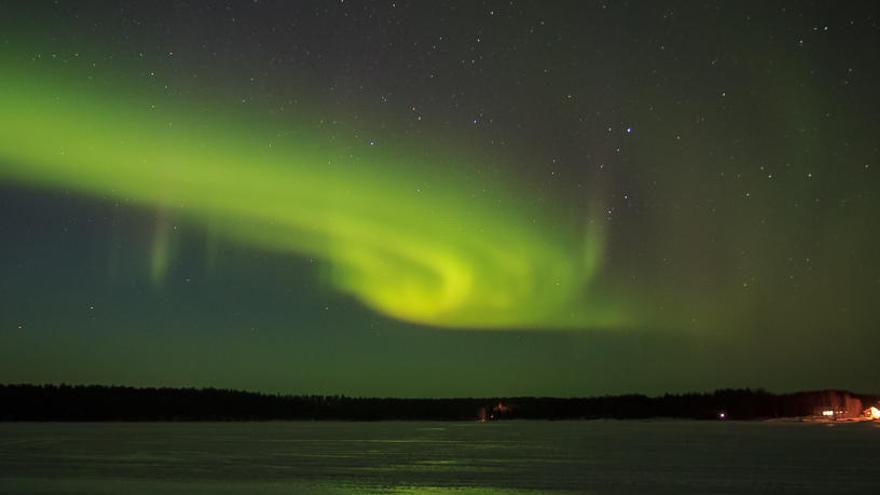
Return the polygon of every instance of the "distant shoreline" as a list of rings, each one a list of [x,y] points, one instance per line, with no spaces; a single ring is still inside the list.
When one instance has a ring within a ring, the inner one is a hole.
[[[725,389],[707,393],[671,394],[652,397],[637,394],[579,398],[527,397],[463,398],[367,398],[314,395],[277,395],[208,388],[143,388],[90,385],[45,385],[15,384],[0,386],[0,421],[256,421],[289,420],[321,421],[328,420],[354,421],[411,420],[463,421],[637,419],[753,420],[780,419],[832,422],[852,421],[862,417],[865,409],[878,404],[880,395],[836,390],[809,391],[784,394],[773,394],[762,390],[740,389]]]

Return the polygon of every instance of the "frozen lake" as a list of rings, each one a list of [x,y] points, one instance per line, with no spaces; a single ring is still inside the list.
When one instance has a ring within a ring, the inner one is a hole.
[[[651,493],[876,493],[880,487],[880,424],[830,424],[657,421],[511,422],[482,424],[409,422],[127,423],[66,424],[56,423],[0,423],[0,494],[47,493],[82,494],[122,493],[413,494]]]

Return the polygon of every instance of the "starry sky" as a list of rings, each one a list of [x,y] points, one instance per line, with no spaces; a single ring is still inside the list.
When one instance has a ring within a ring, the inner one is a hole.
[[[698,391],[726,387],[758,387],[781,391],[834,387],[875,393],[880,323],[877,217],[880,213],[880,71],[874,47],[880,46],[880,8],[873,2],[822,2],[232,1],[55,1],[0,2],[0,382],[123,384],[141,386],[209,386],[269,392],[397,396],[582,395]]]

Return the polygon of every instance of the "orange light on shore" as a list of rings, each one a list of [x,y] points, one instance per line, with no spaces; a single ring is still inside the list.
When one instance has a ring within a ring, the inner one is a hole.
[[[874,420],[880,420],[880,409],[874,406],[871,407],[865,411],[866,416],[871,419]]]

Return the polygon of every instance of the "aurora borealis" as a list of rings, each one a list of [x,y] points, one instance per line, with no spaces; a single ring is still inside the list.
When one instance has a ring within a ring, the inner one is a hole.
[[[833,6],[810,2],[621,2],[273,2],[0,2],[0,237],[0,381],[232,387],[275,392],[423,396],[490,395],[561,395],[678,391],[732,386],[875,389],[880,269],[876,262],[880,125],[875,118],[880,74],[870,48],[880,41],[878,9],[869,2]]]
[[[347,143],[335,144],[305,131],[293,131],[290,138],[274,140],[282,131],[267,129],[255,132],[241,123],[214,124],[223,118],[178,110],[164,112],[151,107],[148,101],[115,97],[107,87],[100,94],[75,91],[76,82],[45,83],[37,69],[20,72],[8,62],[1,104],[12,116],[3,127],[0,153],[9,162],[1,171],[10,180],[38,186],[66,187],[82,193],[122,200],[211,225],[216,232],[257,247],[319,258],[329,265],[331,285],[383,313],[406,321],[447,327],[496,328],[586,327],[616,323],[605,308],[592,309],[585,293],[578,293],[592,277],[602,245],[600,228],[584,228],[565,237],[540,228],[548,221],[528,222],[529,217],[516,210],[516,200],[499,191],[498,198],[480,198],[478,186],[453,177],[457,163],[444,163],[438,158],[424,165],[407,153],[372,153],[360,158],[346,152]],[[161,281],[167,268],[168,220],[163,216],[152,248],[151,279]],[[428,177],[441,168],[453,172],[452,177]]]

